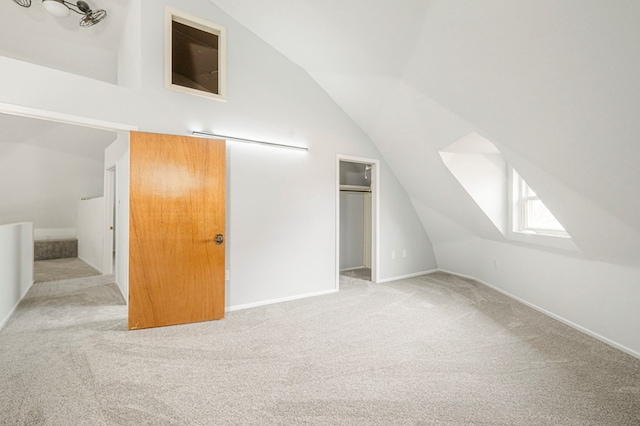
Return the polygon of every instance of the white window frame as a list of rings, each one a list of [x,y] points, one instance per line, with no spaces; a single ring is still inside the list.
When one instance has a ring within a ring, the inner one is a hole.
[[[573,241],[571,237],[567,232],[530,228],[524,228],[525,218],[526,213],[522,207],[523,200],[529,200],[539,198],[537,197],[520,197],[524,190],[521,182],[525,182],[510,165],[508,168],[508,216],[509,221],[507,229],[507,238],[511,240],[550,247],[575,251],[580,251]]]
[[[226,101],[227,97],[227,92],[226,29],[225,27],[176,9],[165,7],[165,87],[172,90],[193,95],[222,101]],[[208,92],[178,85],[172,83],[172,24],[174,21],[218,36],[218,64],[219,68],[218,73],[218,94]]]
[[[552,236],[565,237],[565,238],[570,236],[563,228],[562,230],[536,227],[529,225],[529,215],[530,211],[528,206],[531,201],[539,201],[543,203],[537,195],[523,195],[527,193],[527,188],[531,189],[529,185],[516,172],[512,170],[514,190],[513,192],[514,202],[516,209],[517,220],[514,220],[514,232],[531,233]]]

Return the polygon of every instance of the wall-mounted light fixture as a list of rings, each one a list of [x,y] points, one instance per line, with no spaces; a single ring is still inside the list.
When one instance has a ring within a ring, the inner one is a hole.
[[[82,16],[79,22],[80,27],[90,27],[100,22],[107,16],[107,12],[104,10],[99,10],[93,11],[86,1],[80,0],[75,3],[73,3],[63,0],[42,0],[42,4],[46,11],[55,17],[62,18],[69,16],[70,12],[72,11]],[[32,2],[31,0],[14,0],[15,3],[23,7],[27,8],[31,6]]]
[[[192,135],[197,136],[204,137],[217,138],[245,143],[255,144],[272,147],[302,151],[308,152],[308,147],[303,147],[291,145],[281,144],[237,137],[222,135],[204,131],[192,131]]]

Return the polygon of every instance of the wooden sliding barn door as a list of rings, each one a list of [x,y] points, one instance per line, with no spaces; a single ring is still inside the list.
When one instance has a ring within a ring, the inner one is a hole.
[[[224,317],[225,299],[225,246],[224,242],[225,222],[225,141],[218,140],[137,132],[131,132],[130,143],[129,305],[128,329],[137,329],[218,319]]]

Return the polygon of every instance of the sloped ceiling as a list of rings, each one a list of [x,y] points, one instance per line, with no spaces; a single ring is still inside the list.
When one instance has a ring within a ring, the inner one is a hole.
[[[84,197],[92,198],[103,195],[104,165],[104,149],[116,138],[115,133],[16,116],[0,114],[0,200],[0,224],[25,221],[32,221],[36,229],[74,229],[76,223],[77,201]],[[81,28],[78,24],[80,15],[72,13],[67,18],[54,18],[45,11],[40,0],[33,0],[30,8],[21,7],[11,0],[0,0],[0,55],[109,82],[116,82],[117,51],[130,0],[88,0],[93,10],[104,9],[109,13],[105,20],[90,28]]]
[[[112,51],[117,51],[128,7],[130,0],[87,0],[93,11],[103,9],[107,12],[107,17],[100,23],[91,27],[83,28],[78,25],[81,15],[71,12],[69,16],[64,18],[57,18],[50,15],[44,8],[41,0],[32,0],[30,7],[26,8],[19,6],[12,0],[3,0],[0,4],[0,10],[4,16],[2,31],[12,34],[11,40],[17,51],[28,38],[46,39],[51,38],[73,45],[85,45]]]
[[[117,137],[114,132],[78,126],[31,118],[5,114],[0,114],[0,127],[3,131],[0,135],[0,144],[13,145],[18,145],[22,144],[76,156],[80,158],[100,162],[104,162],[104,150]],[[0,161],[6,161],[7,157],[0,154]]]
[[[640,266],[640,166],[640,118],[640,2],[633,0],[606,2],[599,0],[524,1],[494,0],[480,2],[473,0],[340,1],[286,0],[210,0],[308,72],[372,139],[409,193],[433,241],[473,235],[502,241],[503,237],[447,171],[438,155],[438,150],[474,131],[492,141],[546,202],[586,255],[613,262]]]
[[[0,224],[28,221],[33,222],[36,229],[74,229],[76,224],[77,202],[82,198],[91,198],[103,195],[104,173],[104,149],[117,138],[114,132],[74,126],[10,115],[0,114],[0,198]]]

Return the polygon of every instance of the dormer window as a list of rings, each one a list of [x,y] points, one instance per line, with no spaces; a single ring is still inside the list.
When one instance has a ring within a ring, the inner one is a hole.
[[[513,170],[513,231],[517,232],[553,236],[570,237],[564,228],[540,199],[532,188]]]
[[[579,251],[568,233],[535,192],[508,163],[496,145],[473,131],[439,151],[444,164],[485,215],[506,238],[510,240],[574,251]]]

